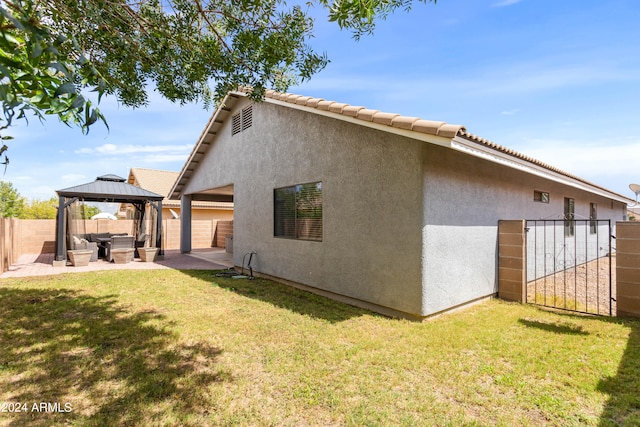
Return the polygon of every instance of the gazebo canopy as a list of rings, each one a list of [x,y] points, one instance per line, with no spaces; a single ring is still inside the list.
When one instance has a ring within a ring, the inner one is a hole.
[[[108,202],[131,203],[143,201],[161,201],[164,197],[160,195],[130,184],[126,182],[126,179],[113,174],[109,174],[98,177],[92,182],[56,191],[59,196],[68,198],[77,197],[86,201],[101,202]]]
[[[66,237],[70,231],[66,224],[71,218],[67,209],[74,201],[112,203],[129,203],[135,205],[139,214],[134,220],[136,225],[135,229],[140,231],[140,225],[144,219],[145,206],[149,204],[154,207],[157,214],[155,224],[154,238],[152,244],[160,249],[159,255],[162,255],[161,241],[162,229],[162,204],[163,196],[127,183],[126,179],[113,174],[109,174],[98,177],[92,182],[56,191],[59,197],[59,204],[56,228],[56,261],[66,260]]]

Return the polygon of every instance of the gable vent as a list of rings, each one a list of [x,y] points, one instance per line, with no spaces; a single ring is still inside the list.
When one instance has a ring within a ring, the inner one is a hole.
[[[244,108],[241,112],[236,114],[237,115],[232,116],[232,135],[234,135],[251,127],[252,123],[252,106],[247,106],[249,107]]]
[[[246,130],[248,128],[252,125],[252,106],[248,106],[242,110],[242,130]]]
[[[241,114],[239,113],[232,117],[232,135],[234,135],[242,131],[241,122]]]

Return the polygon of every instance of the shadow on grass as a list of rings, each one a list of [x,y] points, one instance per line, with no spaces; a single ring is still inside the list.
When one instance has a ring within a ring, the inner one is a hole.
[[[609,395],[609,399],[600,418],[599,427],[626,426],[640,426],[640,320],[616,319],[615,322],[620,322],[630,329],[628,341],[616,375],[602,380],[598,386],[598,390]]]
[[[216,360],[222,350],[201,344],[191,346],[180,342],[166,319],[155,311],[131,312],[118,305],[113,297],[92,297],[68,290],[0,288],[0,401],[26,403],[27,411],[19,414],[0,414],[0,423],[12,426],[32,425],[41,426],[74,424],[91,425],[189,424],[188,420],[205,415],[211,408],[205,393],[209,385],[230,380],[230,376],[219,369]],[[33,404],[50,403],[49,412],[33,411]]]
[[[366,315],[379,316],[376,313],[327,298],[316,294],[274,281],[256,278],[255,280],[225,278],[216,276],[219,271],[186,270],[182,272],[196,278],[211,282],[215,285],[246,297],[262,301],[273,305],[302,315],[324,320],[333,323],[344,321],[356,317]]]
[[[539,320],[520,319],[517,321],[527,327],[540,329],[543,330],[559,334],[584,335],[588,335],[588,332],[584,331],[581,326],[568,323],[561,324],[544,322]]]
[[[602,378],[597,386],[597,390],[609,396],[598,422],[598,427],[640,426],[640,319],[621,318],[601,316],[591,316],[567,312],[551,310],[541,307],[537,307],[543,311],[550,311],[568,320],[562,323],[547,323],[543,321],[527,319],[519,319],[518,322],[526,326],[549,331],[554,333],[575,334],[585,335],[589,333],[570,323],[572,319],[583,319],[587,316],[595,320],[622,325],[629,329],[629,334],[624,353],[621,359],[615,376]],[[605,340],[603,342],[609,343],[614,342]]]

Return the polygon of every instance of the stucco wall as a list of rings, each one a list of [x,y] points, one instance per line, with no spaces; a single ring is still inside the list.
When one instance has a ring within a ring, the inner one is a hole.
[[[565,197],[575,199],[575,218],[588,218],[590,202],[598,203],[598,219],[623,220],[624,207],[621,203],[555,182],[448,149],[425,144],[424,149],[424,198],[425,204],[423,230],[423,261],[424,265],[423,278],[425,290],[423,296],[424,314],[429,315],[497,292],[497,220],[518,219],[563,218]],[[548,192],[550,196],[549,204],[533,201],[534,190]]]
[[[422,182],[421,163],[422,143],[329,118],[267,103],[253,106],[253,126],[231,137],[230,120],[222,127],[215,142],[192,177],[183,193],[188,194],[234,184],[234,263],[242,265],[244,255],[252,251],[258,252],[253,261],[254,269],[263,273],[414,315],[421,315],[421,272]],[[323,185],[323,242],[300,241],[274,237],[273,192],[278,187],[321,181]],[[236,105],[237,110],[249,104],[244,100]]]
[[[575,199],[575,218],[589,218],[589,203],[598,203],[598,219],[624,220],[624,204],[570,186],[457,151],[328,117],[268,103],[253,105],[253,125],[232,137],[230,128],[231,120],[226,120],[212,145],[182,193],[191,194],[232,185],[234,190],[234,263],[241,266],[247,254],[255,251],[253,266],[255,271],[417,316],[426,316],[497,293],[497,226],[500,219],[563,218],[565,196]],[[298,241],[274,237],[273,191],[277,188],[318,181],[323,182],[323,242]],[[534,202],[534,190],[549,193],[550,203]],[[234,107],[234,113],[249,105],[249,100],[242,99]]]

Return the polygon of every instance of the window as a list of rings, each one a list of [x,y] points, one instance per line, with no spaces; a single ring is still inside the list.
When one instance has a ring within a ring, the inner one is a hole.
[[[274,189],[274,236],[294,239],[318,241],[322,241],[323,228],[322,225],[322,182],[317,182]]]
[[[549,194],[548,192],[534,191],[534,201],[544,203],[549,203]]]
[[[564,213],[565,225],[564,223],[565,231],[565,235],[566,237],[570,236],[574,236],[575,230],[575,203],[574,199],[570,198],[564,198]]]
[[[252,106],[248,106],[232,117],[232,135],[234,135],[245,130],[250,127],[251,127],[252,123]]]
[[[597,204],[595,203],[590,203],[590,234],[597,234]]]

